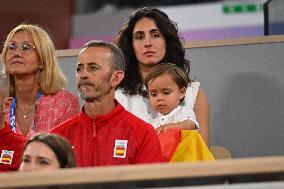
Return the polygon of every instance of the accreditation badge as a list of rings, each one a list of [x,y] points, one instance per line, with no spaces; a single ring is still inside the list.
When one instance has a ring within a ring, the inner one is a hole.
[[[120,158],[124,158],[126,157],[127,147],[128,140],[117,140],[116,138],[115,142],[114,151],[113,157]]]
[[[11,165],[12,164],[13,154],[14,156],[14,151],[4,150],[3,149],[1,155],[0,159],[0,163],[5,164],[9,164]]]

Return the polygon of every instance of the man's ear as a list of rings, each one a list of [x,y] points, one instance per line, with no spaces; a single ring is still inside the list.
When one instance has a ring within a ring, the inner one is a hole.
[[[110,80],[110,85],[115,88],[118,86],[124,77],[124,72],[121,70],[117,70],[113,72]]]

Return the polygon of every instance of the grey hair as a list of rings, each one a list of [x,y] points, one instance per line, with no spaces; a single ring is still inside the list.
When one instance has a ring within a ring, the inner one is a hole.
[[[107,48],[111,50],[112,58],[112,68],[115,70],[121,70],[125,72],[125,70],[126,68],[124,55],[120,48],[116,45],[115,44],[100,40],[92,40],[84,44],[83,48],[98,47]]]

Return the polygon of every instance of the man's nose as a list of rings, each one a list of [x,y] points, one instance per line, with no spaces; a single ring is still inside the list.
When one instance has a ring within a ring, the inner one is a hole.
[[[86,69],[82,69],[78,74],[77,72],[77,76],[79,76],[79,78],[83,79],[88,78],[88,73]]]

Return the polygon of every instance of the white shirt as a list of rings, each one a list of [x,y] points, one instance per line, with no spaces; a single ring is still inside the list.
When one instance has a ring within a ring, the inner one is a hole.
[[[125,108],[127,110],[141,119],[151,124],[153,124],[154,120],[158,115],[158,113],[153,110],[150,104],[150,102],[148,98],[144,97],[141,95],[134,95],[124,94],[121,89],[117,89],[115,93],[115,97]],[[193,108],[200,84],[199,82],[192,82],[190,86],[187,87],[186,94],[184,99],[181,105],[185,107],[184,109],[188,109],[188,110],[193,112],[194,117],[192,116],[195,120],[195,115],[193,111]],[[196,119],[194,122],[197,123]]]
[[[190,120],[194,122],[196,126],[196,128],[199,128],[198,124],[196,120],[196,117],[192,109],[190,109],[184,106],[179,105],[178,107],[177,107],[169,113],[165,115],[158,113],[157,117],[154,120],[152,124],[156,130],[160,126],[171,123],[176,123],[181,122],[186,120]]]

